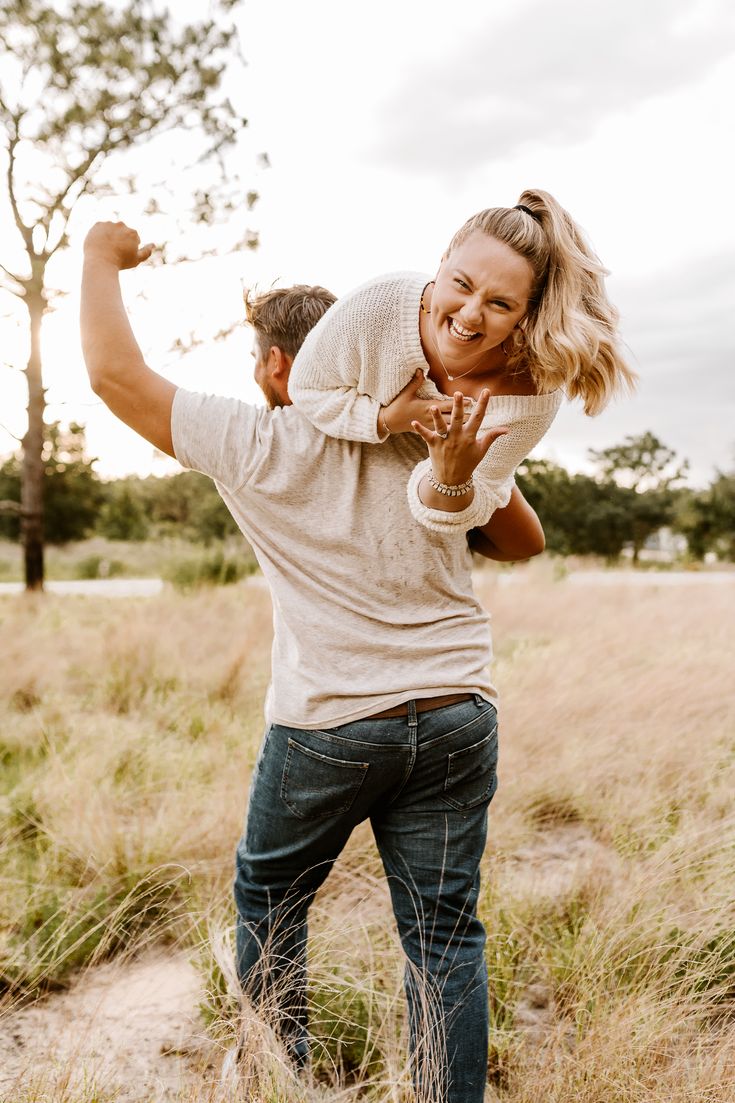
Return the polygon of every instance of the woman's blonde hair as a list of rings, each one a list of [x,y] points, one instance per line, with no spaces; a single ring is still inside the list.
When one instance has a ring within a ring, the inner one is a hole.
[[[637,378],[622,355],[617,329],[618,313],[607,297],[603,282],[607,272],[570,215],[549,193],[541,190],[525,190],[517,202],[525,208],[491,208],[474,215],[453,235],[448,254],[477,230],[502,241],[530,262],[534,272],[534,283],[526,316],[520,325],[521,341],[514,338],[508,365],[528,365],[539,393],[562,388],[569,398],[582,398],[586,415],[598,414],[617,391],[632,388]]]

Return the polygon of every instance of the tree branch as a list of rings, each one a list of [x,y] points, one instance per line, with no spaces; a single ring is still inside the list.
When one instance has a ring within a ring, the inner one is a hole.
[[[74,205],[87,190],[91,182],[90,178],[84,179],[102,152],[102,148],[95,151],[88,151],[87,155],[77,168],[72,170],[68,181],[63,191],[59,193],[48,208],[41,222],[46,235],[44,254],[48,260],[62,246],[65,241],[66,230]],[[56,213],[61,213],[63,222],[59,239],[49,251],[47,247],[53,219]],[[72,188],[79,180],[83,180],[83,185],[70,207],[65,207],[65,202]]]
[[[15,149],[19,142],[19,116],[12,115],[15,133],[11,138],[8,147],[7,186],[10,203],[16,225],[25,243],[29,257],[34,255],[32,236],[32,229],[23,222],[18,206],[14,188]]]
[[[0,262],[0,268],[5,275],[16,283],[21,287],[24,288],[25,284],[23,278],[16,275],[8,269]],[[15,291],[11,288],[7,288],[12,294],[16,294],[21,298],[20,293]]]
[[[18,436],[14,433],[4,424],[0,422],[0,427],[4,432],[15,440],[20,444],[23,438]]]

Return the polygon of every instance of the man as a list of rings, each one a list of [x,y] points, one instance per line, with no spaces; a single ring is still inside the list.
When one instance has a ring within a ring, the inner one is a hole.
[[[308,1059],[305,999],[306,918],[310,904],[356,824],[369,817],[388,877],[398,929],[407,957],[406,979],[414,1075],[420,1100],[472,1103],[483,1099],[487,1052],[487,978],[483,955],[484,930],[476,914],[480,858],[485,844],[487,809],[496,787],[497,733],[494,689],[489,680],[490,641],[487,617],[471,591],[471,559],[463,533],[430,533],[410,517],[404,483],[426,446],[413,434],[401,434],[380,445],[363,445],[322,436],[289,402],[288,373],[299,342],[333,297],[318,288],[274,291],[248,304],[248,316],[255,329],[255,375],[271,409],[181,390],[146,367],[129,324],[120,293],[119,271],[145,262],[153,251],[123,224],[100,223],[86,237],[81,316],[83,348],[92,386],[114,413],[157,447],[210,476],[254,550],[271,589],[274,611],[272,678],[266,704],[267,729],[253,775],[246,830],[237,851],[237,965],[243,987],[255,1003],[269,1008],[292,1059],[302,1066]],[[523,559],[543,549],[543,532],[531,508],[517,494],[473,539],[483,553],[497,559]],[[430,404],[416,398],[414,383],[403,392],[408,407],[425,419]],[[460,433],[473,446],[484,405]],[[455,402],[454,417],[462,421],[462,405]]]

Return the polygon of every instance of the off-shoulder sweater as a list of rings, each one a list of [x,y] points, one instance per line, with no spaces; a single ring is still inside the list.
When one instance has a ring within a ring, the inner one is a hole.
[[[391,402],[420,369],[426,377],[429,367],[423,353],[419,332],[420,299],[430,277],[417,273],[400,272],[372,279],[337,301],[309,333],[295,359],[288,382],[291,400],[316,427],[331,437],[378,444],[387,438],[377,430],[379,408]],[[486,524],[495,510],[509,504],[516,468],[550,427],[562,400],[561,390],[539,395],[497,395],[492,398],[481,428],[485,430],[505,424],[509,432],[494,441],[474,475],[474,499],[463,511],[451,512],[425,506],[418,495],[419,483],[430,468],[429,458],[417,464],[406,486],[410,508],[414,518],[433,531],[465,530]],[[441,394],[428,377],[418,393],[421,397],[436,398]]]

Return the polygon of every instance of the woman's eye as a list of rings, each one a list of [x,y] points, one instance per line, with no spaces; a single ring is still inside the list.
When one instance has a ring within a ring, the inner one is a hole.
[[[508,310],[510,309],[508,304],[504,302],[499,300],[495,300],[493,304],[500,307],[503,309]]]
[[[466,282],[459,278],[455,278],[455,282],[461,287],[466,290],[469,290],[469,286],[466,283]]]

